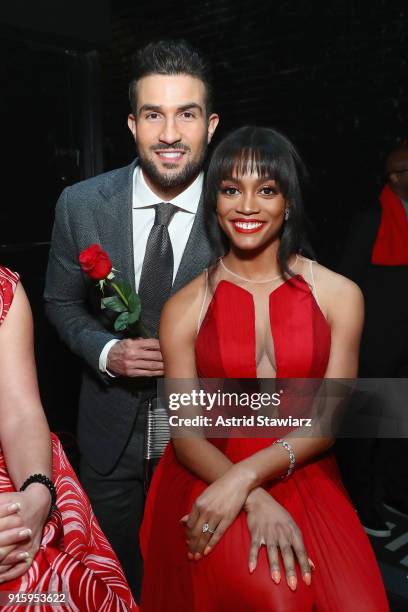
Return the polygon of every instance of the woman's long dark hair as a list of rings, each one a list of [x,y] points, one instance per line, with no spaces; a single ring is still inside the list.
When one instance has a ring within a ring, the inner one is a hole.
[[[278,254],[278,261],[282,274],[294,275],[288,268],[288,259],[293,254],[306,251],[312,253],[305,236],[305,217],[302,194],[302,189],[307,179],[307,172],[298,152],[291,142],[282,134],[274,129],[254,126],[245,126],[234,131],[222,140],[215,149],[210,161],[206,178],[205,195],[205,201],[208,223],[213,223],[217,197],[221,182],[243,174],[257,173],[261,178],[275,179],[281,193],[290,206],[290,212],[288,220],[284,222],[281,233]],[[208,227],[209,234],[214,236],[215,232]],[[225,246],[229,243],[224,242]]]

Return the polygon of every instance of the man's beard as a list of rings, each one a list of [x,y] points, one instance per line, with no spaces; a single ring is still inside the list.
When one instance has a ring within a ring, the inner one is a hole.
[[[172,172],[166,173],[161,173],[151,159],[146,157],[138,150],[138,155],[139,163],[142,169],[150,179],[152,183],[157,185],[164,189],[171,188],[184,187],[191,183],[194,178],[199,174],[203,166],[207,150],[206,138],[201,147],[199,158],[188,162],[180,172],[176,173]],[[162,149],[170,150],[171,148],[189,150],[191,149],[185,145],[177,145],[173,146],[158,146],[151,148],[152,152]],[[166,165],[169,170],[176,168],[176,164],[172,164],[170,160]]]

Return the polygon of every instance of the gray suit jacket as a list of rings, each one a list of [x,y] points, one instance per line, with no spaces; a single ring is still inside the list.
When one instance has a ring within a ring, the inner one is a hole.
[[[95,282],[82,273],[78,261],[79,253],[93,243],[97,243],[108,252],[115,268],[121,272],[121,278],[134,285],[132,214],[132,187],[133,173],[137,160],[130,165],[81,182],[65,189],[58,200],[47,273],[45,296],[47,315],[62,339],[76,355],[82,359],[84,365],[79,410],[78,432],[80,449],[86,460],[93,468],[104,475],[112,470],[127,442],[141,401],[146,397],[146,389],[152,391],[152,382],[144,379],[111,378],[99,372],[99,358],[102,348],[110,339],[123,337],[113,332],[113,326],[106,319],[100,308],[100,294]],[[203,203],[202,197],[173,287],[173,293],[197,276],[217,255],[211,246],[204,224]]]

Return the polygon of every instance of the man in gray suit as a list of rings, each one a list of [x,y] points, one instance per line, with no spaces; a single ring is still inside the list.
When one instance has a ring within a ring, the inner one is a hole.
[[[160,311],[165,299],[199,274],[214,258],[215,254],[205,228],[202,196],[203,176],[202,168],[207,147],[218,124],[218,116],[212,112],[212,91],[207,65],[201,56],[184,41],[161,41],[148,45],[138,53],[135,73],[129,89],[131,109],[127,122],[137,145],[138,159],[126,167],[106,173],[66,188],[58,200],[47,274],[45,297],[48,317],[70,349],[82,359],[84,368],[80,399],[78,432],[81,457],[81,478],[103,530],[112,544],[122,564],[134,594],[138,599],[142,574],[138,537],[144,502],[144,470],[143,449],[147,406],[156,393],[155,379],[164,373],[157,332]],[[100,309],[100,294],[97,285],[82,273],[78,263],[79,252],[97,242],[109,255],[121,278],[132,284],[142,299],[142,316],[152,335],[149,339],[130,339],[113,332]]]

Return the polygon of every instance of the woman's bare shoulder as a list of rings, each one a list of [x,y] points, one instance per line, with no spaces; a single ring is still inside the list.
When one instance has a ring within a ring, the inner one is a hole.
[[[346,312],[349,314],[355,313],[357,317],[364,308],[364,301],[362,292],[356,283],[344,276],[314,261],[313,268],[314,278],[317,292],[320,300],[324,306],[329,319]]]
[[[355,282],[340,274],[322,265],[317,262],[313,262],[313,268],[315,281],[320,285],[323,290],[337,295],[345,293],[350,296],[357,296],[361,295],[361,290]]]
[[[194,307],[201,303],[205,289],[206,277],[205,279],[206,273],[205,271],[199,275],[178,291],[166,302],[166,309],[172,310],[185,309],[188,305],[188,309],[194,309]]]
[[[178,329],[182,326],[187,330],[195,330],[197,325],[199,314],[204,297],[206,282],[206,272],[204,271],[198,276],[177,292],[167,301],[163,309],[161,320],[161,325],[169,329],[169,326],[174,326]]]

